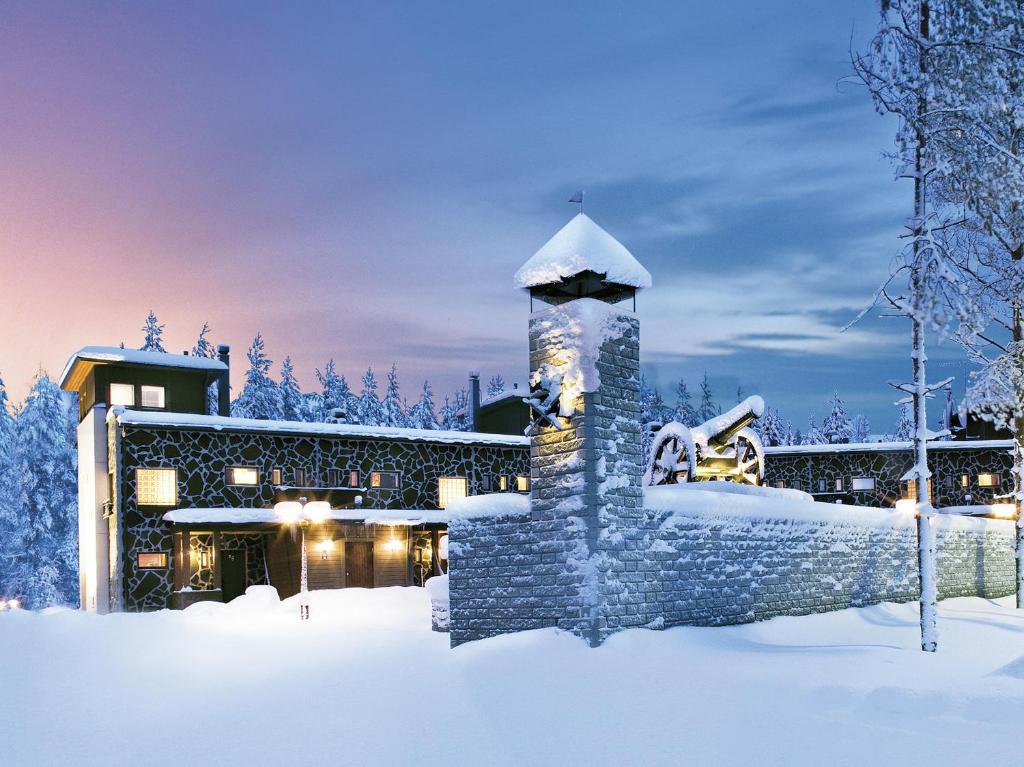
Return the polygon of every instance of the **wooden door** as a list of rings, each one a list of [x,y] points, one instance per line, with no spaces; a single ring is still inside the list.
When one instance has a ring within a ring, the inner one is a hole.
[[[242,550],[222,550],[221,555],[222,596],[225,603],[245,593],[246,585],[246,552]]]
[[[374,582],[373,542],[357,542],[347,541],[345,547],[346,587],[356,587],[373,588]]]

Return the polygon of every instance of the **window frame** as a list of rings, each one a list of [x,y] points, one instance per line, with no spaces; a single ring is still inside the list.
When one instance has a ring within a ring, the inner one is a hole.
[[[525,494],[530,492],[531,488],[530,477],[527,475],[515,475],[515,492]]]
[[[453,500],[458,500],[469,496],[469,484],[468,477],[462,476],[442,476],[438,478],[437,501],[439,509],[446,509]],[[459,495],[451,495],[451,488],[446,484],[451,482],[460,483],[465,494]],[[449,489],[447,493],[443,490],[447,485]]]
[[[156,571],[169,569],[170,561],[170,557],[168,551],[137,551],[135,559],[135,569],[145,571]],[[162,565],[145,565],[141,564],[141,557],[161,557]]]
[[[151,384],[141,384],[139,387],[139,395],[138,397],[139,407],[148,410],[167,410],[167,393],[166,386]],[[145,404],[145,394],[147,390],[160,392],[160,400],[162,404],[158,405],[149,405]]]
[[[356,488],[360,488],[360,477],[361,475],[359,470],[348,470],[348,487]]]
[[[137,398],[136,395],[136,388],[134,384],[119,382],[112,382],[108,384],[108,402],[111,407],[119,406],[124,407],[136,407]],[[114,392],[116,386],[122,391],[127,390],[131,392],[131,403],[122,402],[114,403]]]
[[[243,465],[234,465],[227,468],[226,476],[227,484],[233,487],[259,487],[262,478],[260,470],[257,466]],[[251,471],[255,472],[255,482],[238,482],[235,476],[236,470]]]
[[[995,489],[1001,488],[1001,474],[998,472],[978,472],[976,479],[978,488]],[[986,481],[982,481],[984,477]]]
[[[304,488],[309,487],[308,479],[309,481],[307,470],[304,468],[294,468],[292,472],[293,476],[293,482],[292,486],[298,488]]]
[[[858,492],[874,492],[877,488],[877,480],[875,477],[861,476],[856,476],[851,478],[851,491]],[[870,483],[866,486],[858,487],[858,483]]]
[[[137,467],[135,470],[135,500],[138,507],[146,506],[151,507],[172,507],[177,506],[179,497],[177,469],[175,467],[161,466],[156,467]],[[173,501],[169,503],[149,502],[143,502],[140,490],[142,486],[141,477],[141,472],[173,472]]]
[[[376,471],[372,471],[370,475],[370,488],[380,490],[401,490],[401,472],[393,470],[380,470]],[[385,475],[394,477],[395,484],[391,486],[384,485],[381,480]]]
[[[283,485],[283,473],[282,468],[276,467],[271,470],[271,484],[275,486],[279,486]]]
[[[508,492],[508,477],[505,475],[501,475],[499,478],[499,492]]]

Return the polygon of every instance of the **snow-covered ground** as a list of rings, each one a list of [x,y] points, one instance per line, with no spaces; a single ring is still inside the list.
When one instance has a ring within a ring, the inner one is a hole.
[[[940,653],[931,656],[917,651],[916,605],[889,605],[719,629],[633,630],[615,636],[597,650],[557,630],[536,631],[448,649],[447,636],[430,633],[429,604],[424,589],[392,589],[313,592],[311,621],[299,622],[297,604],[248,596],[227,606],[202,604],[183,612],[97,616],[68,611],[0,613],[0,764],[7,765],[314,765],[788,765],[958,765],[1019,763],[1021,722],[1024,717],[1024,611],[1009,609],[1010,600],[956,599],[940,605]]]

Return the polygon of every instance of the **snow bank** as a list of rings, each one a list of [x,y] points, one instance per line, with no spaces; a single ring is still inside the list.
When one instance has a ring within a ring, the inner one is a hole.
[[[607,281],[637,288],[646,288],[652,285],[651,275],[624,246],[586,215],[581,213],[576,216],[558,232],[519,269],[514,278],[516,287],[525,288],[558,282],[586,271],[604,274]]]
[[[163,515],[164,521],[179,524],[269,524],[283,522],[274,509],[258,508],[225,508],[188,508],[172,510]],[[335,521],[359,521],[371,524],[400,525],[441,524],[447,523],[449,516],[446,510],[358,509],[334,509],[325,515],[325,519]]]
[[[524,515],[530,513],[530,499],[528,495],[512,493],[494,493],[474,496],[458,499],[450,503],[447,510],[452,520],[461,518],[465,519],[487,517],[494,517],[510,515]]]
[[[681,516],[720,520],[779,520],[850,525],[873,528],[909,526],[913,524],[913,514],[875,508],[797,500],[785,495],[777,496],[702,490],[697,487],[703,483],[667,485],[645,488],[644,505],[647,509],[672,512]]]
[[[908,441],[875,442],[828,444],[787,445],[764,447],[766,454],[804,454],[856,452],[887,452],[908,451],[912,449],[912,443]],[[1013,449],[1013,440],[980,440],[968,441],[941,440],[928,443],[928,450],[989,449]]]
[[[466,444],[479,444],[503,446],[527,446],[530,439],[519,436],[456,431],[367,426],[359,425],[249,419],[193,414],[131,410],[119,406],[111,409],[107,420],[116,419],[121,424],[144,426],[148,425],[187,428],[195,428],[222,431],[290,433],[306,435],[344,436],[372,439],[393,439],[437,443]]]
[[[684,482],[673,487],[683,490],[707,491],[738,495],[742,495],[802,503],[814,503],[813,495],[800,490],[743,484],[735,482],[719,481]]]

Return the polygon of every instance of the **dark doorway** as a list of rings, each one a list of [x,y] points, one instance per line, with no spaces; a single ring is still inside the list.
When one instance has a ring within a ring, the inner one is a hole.
[[[345,551],[346,586],[372,588],[374,584],[373,569],[373,542],[345,542]]]
[[[246,552],[242,550],[228,550],[222,552],[221,572],[222,580],[222,593],[224,602],[228,602],[241,595],[245,592],[246,584]]]

